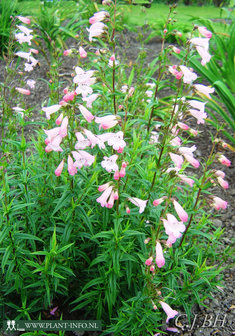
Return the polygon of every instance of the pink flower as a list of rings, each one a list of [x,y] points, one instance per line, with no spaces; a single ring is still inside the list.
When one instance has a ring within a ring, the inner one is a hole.
[[[209,31],[209,29],[208,31],[206,27],[200,26],[198,28],[199,33],[203,36],[207,38],[211,38],[212,36],[212,32]]]
[[[83,167],[84,166],[90,166],[94,163],[95,157],[87,152],[82,150],[78,150],[78,152],[74,151],[72,151],[72,154],[75,160],[74,166],[78,167],[79,169]]]
[[[109,129],[115,126],[118,122],[117,116],[115,115],[107,115],[109,116],[100,117],[96,117],[95,120],[96,123],[100,124],[99,127],[99,129],[103,128],[104,129]]]
[[[155,271],[155,266],[153,265],[150,266],[150,271],[153,272]],[[156,306],[155,305],[155,307],[156,307]]]
[[[195,181],[192,179],[186,176],[179,174],[178,175],[182,181],[186,183],[192,187]]]
[[[28,86],[32,89],[36,88],[35,87],[36,82],[33,80],[29,80],[31,79],[27,80],[27,82],[26,82]]]
[[[102,207],[106,206],[107,202],[107,200],[109,197],[112,191],[113,187],[111,186],[109,186],[109,187],[105,189],[103,193],[100,197],[96,199],[97,202],[101,204]]]
[[[86,121],[90,123],[94,118],[94,117],[90,111],[83,106],[81,105],[79,105],[79,109],[83,116],[86,120]]]
[[[120,131],[116,133],[110,133],[110,137],[108,139],[108,145],[113,147],[114,150],[118,150],[122,149],[126,146],[126,142],[123,139],[124,134],[122,133],[124,132]]]
[[[188,214],[186,212],[179,203],[175,200],[174,199],[173,204],[175,209],[178,215],[182,222],[187,222],[188,220]]]
[[[155,250],[156,252],[156,263],[159,268],[163,267],[165,264],[165,259],[163,255],[163,252],[161,244],[158,242],[157,242]]]
[[[195,84],[194,87],[196,90],[197,91],[202,94],[206,96],[207,98],[211,99],[211,98],[210,94],[214,92],[214,88],[209,87],[201,84]]]
[[[121,178],[125,177],[126,174],[125,167],[121,167],[119,174],[120,179]]]
[[[180,122],[178,122],[177,125],[183,130],[188,130],[189,128],[189,126],[184,123]]]
[[[15,89],[20,93],[24,95],[30,95],[31,94],[30,90],[25,89],[16,87]]]
[[[185,231],[185,224],[184,226],[183,222],[179,222],[174,215],[168,213],[167,216],[167,221],[166,219],[162,219],[164,226],[166,234],[172,239],[172,242],[175,242],[176,239],[181,237],[181,233]]]
[[[109,13],[105,11],[102,11],[94,13],[94,15],[89,19],[89,23],[92,24],[102,21],[107,17],[109,17]]]
[[[98,189],[99,192],[103,192],[105,190],[110,186],[110,182],[106,183],[102,185],[99,186]]]
[[[27,28],[27,27],[20,25],[21,26],[17,25],[15,26],[22,31],[25,35],[29,36],[33,31],[33,30]]]
[[[176,166],[177,168],[181,169],[183,162],[183,157],[180,155],[175,154],[173,153],[169,153],[170,156],[172,160]]]
[[[180,71],[177,70],[177,66],[172,65],[174,66],[169,66],[169,72],[175,76],[177,80],[181,79],[183,75],[183,73],[184,72]]]
[[[74,167],[74,163],[73,160],[69,154],[68,157],[68,171],[71,176],[74,176],[77,172],[77,170],[75,166]]]
[[[145,265],[150,266],[152,264],[153,258],[154,257],[152,257],[148,258],[145,262]]]
[[[204,48],[207,52],[209,49],[209,38],[193,38],[189,41],[196,46],[198,46]]]
[[[205,120],[203,119],[207,118],[207,114],[204,112],[205,108],[205,103],[199,101],[193,100],[189,100],[188,102],[191,107],[193,107],[193,109],[189,109],[190,114],[196,118],[197,120],[197,124],[204,124],[205,122]]]
[[[211,57],[211,56],[208,51],[204,48],[199,46],[196,46],[196,49],[200,56],[201,56],[202,60],[201,59],[201,64],[204,66],[210,61]]]
[[[15,35],[15,39],[21,44],[26,42],[27,43],[29,44],[27,45],[31,45],[31,39],[34,37],[31,35],[26,35],[23,33],[16,33]]]
[[[175,53],[180,54],[181,50],[179,48],[175,47],[172,48]]]
[[[218,197],[213,197],[213,201],[212,205],[216,210],[225,209],[227,208],[227,202]]]
[[[112,190],[111,194],[107,202],[106,207],[108,208],[112,208],[114,204],[115,198],[115,192]]]
[[[92,38],[94,37],[98,37],[102,35],[104,31],[107,27],[104,23],[100,22],[95,22],[97,23],[92,24],[90,28],[89,29],[87,28],[88,33],[89,31],[89,41],[92,42]]]
[[[83,101],[86,101],[86,104],[88,108],[92,108],[92,103],[96,100],[99,95],[100,97],[100,94],[93,94],[87,97],[82,98]]]
[[[75,95],[74,92],[67,92],[63,98],[63,101],[68,102],[73,100]]]
[[[45,141],[47,145],[45,149],[46,152],[49,152],[53,151],[58,152],[62,152],[63,150],[60,146],[62,139],[63,138],[59,135],[58,135],[52,138],[48,143]],[[46,132],[45,130],[44,132]]]
[[[114,172],[114,177],[113,175],[114,180],[119,180],[120,176],[119,175],[119,171],[118,170]]]
[[[185,66],[184,65],[180,65],[180,68],[183,73],[183,82],[186,84],[191,84],[195,79],[196,81],[197,77],[196,73],[193,72]]]
[[[185,159],[190,163],[193,167],[198,168],[200,165],[199,161],[193,157],[194,156],[188,154],[184,154]]]
[[[63,120],[61,124],[59,133],[62,138],[66,137],[67,135],[68,119],[67,115]]]
[[[29,18],[21,16],[16,16],[20,21],[26,24],[30,24],[31,22],[31,20]]]
[[[223,178],[225,178],[225,173],[223,171],[219,170],[217,170],[216,172],[215,170],[215,175],[219,177],[219,176]]]
[[[20,114],[22,118],[24,118],[24,114],[25,110],[23,108],[17,107],[16,107],[11,108],[16,112]]]
[[[231,161],[227,159],[224,155],[220,154],[218,158],[218,160],[220,163],[229,167],[231,165]]]
[[[159,302],[161,305],[163,309],[167,315],[166,323],[168,323],[169,319],[174,318],[178,313],[178,311],[172,309],[167,303],[160,301]]]
[[[72,53],[72,49],[66,49],[68,50],[64,50],[63,55],[66,56],[70,56]]]
[[[30,52],[36,54],[40,53],[39,52],[37,49],[30,48]]]
[[[87,53],[84,49],[84,48],[80,46],[79,49],[79,54],[81,58],[86,58],[87,57]]]
[[[64,165],[64,160],[62,160],[57,168],[56,167],[55,174],[56,176],[60,176],[62,172]]]
[[[221,186],[222,188],[227,189],[229,188],[229,186],[228,182],[221,177],[219,177],[221,176],[217,177],[218,182]]]
[[[131,198],[129,198],[130,203],[131,202],[138,207],[139,207],[139,213],[142,213],[144,211],[147,204],[148,200],[142,200],[135,197]]]
[[[50,115],[58,111],[61,107],[61,105],[53,105],[49,107],[43,107],[42,110],[46,113],[46,117],[49,121],[50,117]]]
[[[166,198],[165,196],[158,199],[156,199],[153,201],[153,205],[156,206],[157,206],[163,202]]]
[[[27,52],[19,51],[14,54],[16,55],[27,60],[29,63],[30,59],[31,52]]]
[[[101,166],[108,172],[115,171],[113,172],[118,171],[118,165],[116,163],[117,158],[118,160],[118,155],[113,155],[109,157],[107,157],[105,156],[103,161],[101,162]]]
[[[58,125],[58,127],[61,123],[63,119],[63,114],[62,112],[56,120],[56,125]]]

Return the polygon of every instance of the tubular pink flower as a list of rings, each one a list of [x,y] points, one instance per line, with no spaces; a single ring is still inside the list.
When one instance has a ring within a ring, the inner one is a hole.
[[[199,33],[203,36],[207,38],[211,38],[212,36],[212,32],[208,30],[207,29],[207,28],[203,26],[199,26],[198,29]]]
[[[148,258],[145,262],[145,265],[150,266],[152,264],[153,258],[154,257],[152,257]]]
[[[72,53],[72,49],[66,49],[68,50],[64,50],[63,55],[66,56],[70,56]]]
[[[61,136],[63,138],[67,136],[68,119],[67,115],[63,120],[60,127],[60,131],[59,133]]]
[[[157,242],[155,250],[156,254],[156,263],[159,268],[163,267],[165,264],[165,259],[163,255],[163,252],[161,244],[158,242]]]
[[[84,132],[86,136],[90,142],[91,148],[92,148],[97,144],[99,143],[99,140],[91,131],[84,129]]]
[[[118,160],[118,155],[113,155],[109,157],[107,157],[105,156],[103,161],[101,162],[101,166],[108,172],[115,171],[113,172],[118,171],[118,165],[116,163],[117,158]]]
[[[176,54],[180,54],[181,50],[179,48],[175,47],[172,48],[173,52],[175,52]]]
[[[31,20],[29,18],[21,16],[16,16],[19,20],[25,24],[30,24],[31,22]]]
[[[89,23],[92,24],[102,21],[107,17],[109,17],[109,13],[105,11],[102,11],[94,13],[94,15],[89,19]]]
[[[114,204],[115,199],[114,196],[115,194],[113,190],[112,190],[111,194],[107,202],[106,207],[108,208],[112,208]]]
[[[188,214],[186,212],[179,203],[175,200],[174,199],[173,203],[175,210],[177,213],[182,222],[187,222],[188,220]]]
[[[139,207],[139,213],[145,212],[144,211],[147,204],[148,200],[142,200],[135,197],[131,198],[129,198],[130,203],[131,202],[138,207]]]
[[[107,202],[107,200],[109,197],[112,191],[113,187],[111,186],[108,187],[108,188],[104,190],[103,194],[98,198],[97,197],[96,201],[101,204],[102,207],[106,206]]]
[[[23,33],[17,33],[15,34],[15,38],[20,44],[24,43],[28,43],[26,44],[31,45],[31,41],[33,37],[32,35],[26,35]]]
[[[104,23],[100,22],[95,22],[97,23],[92,24],[89,29],[87,28],[88,33],[89,31],[89,41],[92,42],[93,37],[97,37],[101,36],[104,31],[107,27]]]
[[[95,157],[87,152],[83,150],[79,150],[78,153],[81,157],[84,163],[83,162],[84,166],[90,166],[94,163],[95,159]],[[73,151],[72,153],[74,153]]]
[[[68,92],[68,94],[67,92],[63,98],[63,101],[67,102],[72,101],[73,101],[74,97],[75,97],[75,93],[73,92]]]
[[[182,181],[186,183],[192,187],[195,181],[192,179],[184,175],[178,174],[178,175]]]
[[[64,160],[62,160],[57,168],[56,167],[55,174],[56,176],[60,176],[62,172],[64,165]]]
[[[120,179],[121,178],[125,177],[126,173],[125,168],[123,167],[121,167],[119,174]]]
[[[188,130],[189,128],[189,126],[184,123],[180,122],[178,122],[177,125],[183,130]]]
[[[61,125],[61,123],[63,119],[63,114],[62,112],[56,120],[56,125],[59,125],[57,126]]]
[[[30,79],[28,80],[27,80],[26,84],[32,89],[36,88],[35,87],[36,81]]]
[[[156,199],[153,201],[153,205],[156,206],[160,205],[166,198],[165,196],[158,199]]]
[[[79,109],[83,116],[86,120],[86,121],[90,123],[94,118],[94,117],[90,111],[87,110],[89,109],[86,109],[83,105],[79,105]]]
[[[24,95],[30,95],[31,94],[30,90],[25,89],[16,87],[15,89],[20,93]]]
[[[109,116],[100,117],[96,117],[95,120],[96,123],[100,124],[99,127],[99,129],[103,128],[104,130],[109,129],[115,126],[118,122],[117,116],[115,115],[107,115]]]
[[[184,154],[185,159],[190,163],[193,167],[198,168],[200,165],[199,161],[193,157],[194,156],[188,154]]]
[[[68,157],[68,171],[71,176],[74,176],[77,172],[77,170],[75,166],[74,167],[74,163],[73,160],[69,154]]]
[[[84,49],[84,48],[80,46],[79,49],[79,54],[81,58],[86,58],[87,57],[87,53]]]
[[[21,26],[17,25],[15,26],[20,30],[27,36],[28,36],[34,31],[32,30],[27,28],[27,27],[20,25]]]
[[[82,98],[82,100],[86,102],[86,106],[89,108],[92,108],[92,103],[96,100],[99,95],[100,97],[100,94],[93,94],[87,97]]]
[[[220,154],[218,158],[218,161],[222,164],[229,167],[231,165],[231,161],[227,159],[224,155]]]
[[[30,52],[36,54],[40,53],[39,52],[37,49],[30,48]]]
[[[174,146],[180,146],[181,144],[181,139],[178,137],[174,137],[170,142],[171,145]]]
[[[120,177],[119,172],[118,170],[114,172],[114,177],[113,175],[114,180],[119,180]]]
[[[197,37],[199,38],[195,37],[197,38],[192,38],[190,41],[193,45],[198,46],[204,48],[207,52],[209,49],[209,38],[201,38]]]
[[[210,61],[211,57],[211,56],[207,50],[202,47],[198,46],[196,46],[196,49],[198,53],[201,57],[202,58],[201,63],[204,66]]]
[[[168,213],[167,216],[167,221],[166,219],[162,219],[164,225],[165,231],[168,236],[172,238],[176,238],[176,239],[181,237],[181,233],[185,231],[185,224],[184,226],[183,222],[179,222],[174,215]]]
[[[50,152],[53,151],[58,152],[62,152],[63,150],[60,146],[61,140],[62,142],[62,137],[59,135],[58,135],[54,137],[47,145],[45,149],[46,152]]]
[[[214,175],[215,173],[215,176],[225,178],[225,173],[223,171],[219,170],[215,171]]]
[[[175,154],[173,153],[169,153],[170,156],[172,160],[176,166],[177,168],[181,169],[183,162],[183,157],[180,155]]]
[[[81,132],[76,132],[75,134],[78,141],[75,145],[75,149],[77,150],[81,149],[85,149],[85,148],[90,146],[91,144],[90,140],[86,139]]]
[[[17,55],[19,57],[26,59],[28,63],[30,60],[30,58],[31,52],[27,52],[19,51],[14,54]]]
[[[161,305],[163,309],[167,315],[166,323],[168,323],[169,319],[174,318],[177,314],[178,316],[178,311],[172,309],[167,303],[160,301],[159,302]]]
[[[227,204],[229,204],[227,202],[218,197],[213,197],[213,201],[212,205],[216,210],[225,209],[227,208]]]
[[[150,266],[150,271],[153,272],[155,271],[155,266],[153,265]]]
[[[207,98],[211,99],[211,98],[210,94],[213,93],[214,93],[214,88],[213,88],[206,86],[205,86],[201,84],[195,84],[194,87],[196,90],[197,91],[202,94],[206,96]]]
[[[118,151],[118,150],[122,149],[126,146],[126,142],[123,139],[124,134],[122,133],[124,132],[120,131],[116,133],[110,133],[110,136],[107,141],[108,141],[108,145],[113,147],[113,149]]]
[[[180,68],[183,73],[183,82],[186,84],[192,84],[193,81],[197,79],[197,77],[196,73],[193,72],[185,66],[184,65],[180,65]]]
[[[229,188],[229,183],[221,177],[219,177],[221,176],[217,177],[218,182],[222,188],[227,189]]]
[[[61,105],[53,105],[49,107],[43,107],[42,110],[46,113],[46,117],[49,121],[50,117],[50,115],[58,111],[61,107]]]
[[[105,190],[110,186],[110,182],[106,183],[102,185],[99,186],[98,189],[99,192],[103,192]]]

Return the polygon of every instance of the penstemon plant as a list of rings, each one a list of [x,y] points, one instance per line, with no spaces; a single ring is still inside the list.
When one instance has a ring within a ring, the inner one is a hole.
[[[197,125],[206,123],[206,102],[215,89],[196,83],[197,75],[187,64],[196,50],[202,58],[202,66],[211,61],[208,49],[211,32],[204,27],[195,27],[186,47],[185,56],[180,65],[171,64],[168,57],[173,53],[180,53],[179,49],[165,44],[168,34],[167,27],[175,7],[171,7],[162,35],[162,48],[154,63],[158,65],[155,79],[152,68],[146,69],[135,78],[135,70],[127,75],[121,59],[116,36],[118,9],[116,1],[104,0],[102,9],[89,18],[88,40],[82,39],[77,51],[73,49],[65,50],[64,57],[78,56],[78,64],[73,71],[71,85],[64,88],[59,86],[58,97],[63,92],[62,97],[55,101],[56,96],[51,90],[48,105],[41,108],[46,115],[47,125],[32,141],[35,146],[31,154],[27,154],[30,150],[22,131],[21,152],[9,158],[9,150],[13,151],[13,147],[3,147],[4,153],[2,160],[2,209],[5,216],[1,218],[1,239],[2,293],[7,295],[6,304],[18,313],[18,318],[32,318],[41,311],[49,310],[52,316],[57,309],[62,315],[67,303],[74,313],[83,308],[85,317],[102,319],[106,327],[102,334],[127,335],[155,335],[171,328],[169,323],[183,308],[190,318],[191,307],[196,303],[201,304],[219,284],[218,276],[222,268],[213,265],[218,257],[215,248],[222,233],[220,229],[215,230],[210,219],[214,210],[227,209],[227,202],[210,192],[211,186],[218,185],[227,190],[228,186],[224,171],[212,169],[216,160],[227,166],[231,164],[221,150],[229,147],[219,137],[222,128],[218,125],[211,146],[209,156],[200,162],[194,155],[198,149],[192,140],[200,134],[197,129],[192,128],[196,121]],[[26,60],[24,71],[30,72],[37,63],[32,55],[36,50],[18,51],[16,55]],[[30,45],[33,38],[31,29],[20,25],[16,38],[22,44]],[[164,96],[161,91],[168,86],[173,93],[169,96]],[[14,293],[19,299],[20,304],[12,303]],[[28,95],[24,88],[16,88],[19,93]],[[29,19],[18,17],[26,24],[30,24]],[[4,129],[4,135],[11,135],[10,131]],[[18,106],[23,121],[23,110]]]

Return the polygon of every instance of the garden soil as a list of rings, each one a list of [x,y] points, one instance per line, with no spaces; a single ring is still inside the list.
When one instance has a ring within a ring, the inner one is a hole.
[[[218,264],[222,263],[224,267],[223,276],[223,287],[219,287],[217,292],[213,294],[211,298],[204,301],[204,306],[195,306],[193,310],[193,320],[190,327],[184,315],[177,321],[178,333],[172,333],[168,332],[168,335],[199,336],[231,336],[235,334],[235,306],[234,269],[228,266],[231,266],[232,261],[229,257],[225,262],[222,260],[218,260]],[[129,65],[136,63],[137,57],[140,50],[145,51],[147,55],[145,60],[146,64],[150,63],[161,50],[161,38],[157,36],[150,38],[147,43],[143,43],[149,33],[148,28],[144,27],[141,31],[131,32],[126,30],[117,34],[117,44],[119,45],[117,53],[119,57]],[[214,221],[215,228],[224,228],[224,233],[221,239],[221,244],[218,248],[222,250],[231,245],[231,241],[234,236],[235,222],[235,215],[234,211],[235,205],[235,156],[233,152],[226,151],[225,155],[232,161],[231,167],[221,167],[221,165],[214,165],[214,169],[223,169],[226,174],[226,180],[229,182],[230,188],[226,190],[217,189],[216,192],[218,196],[228,201],[229,207],[225,210],[220,211]],[[46,63],[43,58],[37,57],[40,61],[40,65],[36,67],[34,71],[30,73],[30,79],[36,79],[36,88],[26,100],[27,107],[36,106],[32,113],[31,121],[42,121],[44,117],[41,113],[41,106],[45,105],[49,92],[47,81],[47,76],[48,68]],[[215,133],[214,129],[207,125],[199,125],[200,136],[194,140],[197,147],[196,154],[198,158],[206,158],[211,148],[210,135]],[[64,57],[62,61],[62,74],[61,79],[65,82],[64,87],[72,80],[71,75],[72,70],[76,63],[75,59]],[[99,336],[101,333],[93,332],[67,332],[66,335],[89,336]],[[83,316],[76,313],[69,313],[69,306],[67,312],[63,312],[64,319],[78,319],[82,320]],[[27,138],[30,139],[32,135],[39,126],[28,129]],[[3,61],[0,61],[0,81],[4,80],[2,77],[4,65]],[[71,40],[68,44],[68,47],[79,47]],[[166,94],[170,91],[165,89],[162,94]],[[175,327],[174,321],[171,321],[171,327]],[[12,106],[15,104],[13,97]],[[16,336],[20,334],[13,334]],[[148,336],[147,334],[141,336]]]

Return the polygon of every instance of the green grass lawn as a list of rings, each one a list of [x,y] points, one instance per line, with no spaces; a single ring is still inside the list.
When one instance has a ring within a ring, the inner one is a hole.
[[[153,3],[151,8],[146,8],[142,6],[123,5],[124,18],[124,22],[133,29],[138,26],[142,26],[146,24],[157,27],[162,27],[167,17],[170,8],[166,5]],[[178,26],[185,27],[186,30],[191,30],[192,23],[197,23],[197,18],[212,19],[227,19],[229,14],[231,17],[234,13],[234,11],[229,13],[219,8],[211,6],[203,6],[203,7],[179,5],[176,9],[177,15],[171,19],[177,19],[176,25],[176,29]],[[216,23],[215,25],[218,30],[221,30],[221,23]]]

